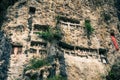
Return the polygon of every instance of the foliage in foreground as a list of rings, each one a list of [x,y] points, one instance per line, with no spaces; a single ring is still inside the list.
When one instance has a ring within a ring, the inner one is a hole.
[[[88,37],[92,34],[94,30],[91,25],[90,20],[85,20],[85,29],[86,27]]]
[[[48,41],[56,40],[60,40],[62,37],[62,35],[59,29],[55,29],[49,28],[49,29],[43,32],[39,32],[35,34],[38,34],[44,39]]]
[[[106,80],[120,80],[120,61],[118,62],[113,65],[111,70],[106,78]]]
[[[25,71],[32,69],[36,69],[46,65],[49,65],[49,62],[45,59],[38,59],[35,58],[31,59],[29,63],[31,65],[28,65],[25,69]]]

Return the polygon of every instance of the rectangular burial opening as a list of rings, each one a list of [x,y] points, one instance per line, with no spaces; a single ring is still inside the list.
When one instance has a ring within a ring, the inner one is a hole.
[[[66,51],[65,53],[69,55],[70,55],[70,52]]]
[[[74,46],[72,46],[64,42],[61,42],[61,40],[58,44],[59,46],[65,49],[72,50],[74,50]]]
[[[29,13],[34,14],[35,14],[36,8],[34,7],[29,7]]]
[[[106,49],[104,49],[100,48],[99,51],[100,56],[101,60],[101,62],[106,64],[109,63],[107,58],[107,54],[108,50]]]
[[[105,49],[99,48],[99,54],[102,55],[106,55],[108,51],[109,50]]]
[[[47,54],[47,51],[45,50],[39,50],[39,52],[42,56],[43,55]]]
[[[76,25],[70,24],[70,27],[76,27]]]
[[[12,43],[12,54],[22,54],[22,50],[23,46],[21,45],[13,45]]]
[[[56,17],[58,21],[62,20],[61,21],[73,23],[80,24],[80,21],[76,19],[70,18],[68,18],[64,16],[58,16]]]
[[[111,36],[115,36],[114,31],[111,31],[110,34]]]
[[[33,48],[30,48],[30,53],[37,53],[37,50]]]
[[[20,31],[20,32],[24,31],[24,26],[23,25],[20,25],[16,26],[16,31]]]
[[[81,28],[81,26],[80,25],[76,25],[76,28]]]
[[[42,46],[46,47],[47,45],[47,43],[45,42],[35,41],[31,41],[31,46],[37,46],[42,47]]]
[[[92,52],[96,52],[97,54],[97,49],[89,48],[87,48],[76,46],[76,49],[81,51]]]
[[[34,30],[37,31],[41,31],[41,30],[45,31],[49,29],[49,25],[44,25],[34,24]]]

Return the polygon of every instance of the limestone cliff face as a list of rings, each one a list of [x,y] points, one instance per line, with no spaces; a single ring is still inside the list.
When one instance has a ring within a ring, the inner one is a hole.
[[[116,31],[117,21],[118,23],[117,16],[115,10],[114,6],[113,8],[114,2],[110,2],[113,3],[113,4],[108,4],[110,3],[109,0],[105,2],[106,1],[95,1],[91,2],[87,1],[78,1],[80,0],[72,1],[73,0],[67,1],[62,0],[60,1],[48,1],[44,0],[44,1],[39,0],[35,1],[27,1],[29,2],[22,0],[24,1],[20,1],[13,6],[12,8],[8,9],[7,20],[8,20],[3,27],[8,26],[5,28],[14,26],[15,27],[19,25],[22,25],[25,30],[23,32],[28,32],[27,27],[29,27],[29,20],[32,19],[32,23],[31,21],[32,27],[34,24],[49,25],[55,27],[56,25],[56,16],[61,15],[67,17],[67,18],[76,19],[80,22],[80,28],[85,27],[84,22],[86,18],[89,18],[94,29],[95,29],[92,36],[91,37],[91,44],[93,44],[89,47],[93,48],[98,47],[106,48],[109,47],[111,40],[109,36],[110,30],[114,27]],[[64,41],[70,44],[86,47],[88,47],[86,40],[87,40],[85,34],[86,36],[86,31],[83,29],[81,33],[78,28],[76,30],[74,29],[73,33],[72,33],[68,30],[66,30],[64,29],[66,33],[65,34],[64,33],[65,37]],[[31,16],[29,13],[29,9],[31,6],[36,8],[36,13]],[[62,25],[59,27],[65,26],[64,24],[60,24]],[[77,37],[77,35],[82,35],[79,37]],[[83,42],[82,43],[80,39],[82,39]],[[94,43],[96,42],[96,39],[98,43]],[[70,35],[72,34],[76,34],[74,35]],[[106,38],[103,37],[106,36]],[[107,4],[104,3],[109,3]],[[78,30],[78,32],[76,31],[77,30]],[[25,33],[27,34],[29,33]],[[72,36],[72,40],[71,38]],[[67,26],[67,23],[66,24]],[[117,31],[116,32],[117,34]],[[10,32],[9,33],[10,35]]]
[[[10,6],[7,10],[6,19],[2,26],[2,30],[8,35],[11,40],[11,44],[18,46],[18,45],[22,45],[22,53],[24,53],[28,55],[28,56],[33,55],[30,53],[37,53],[40,57],[54,55],[62,54],[62,60],[58,59],[59,68],[58,72],[67,74],[68,80],[104,80],[106,76],[112,65],[115,61],[119,55],[119,51],[116,51],[116,50],[112,42],[110,37],[112,33],[115,35],[116,39],[120,46],[119,36],[120,38],[119,28],[119,24],[117,8],[119,10],[116,3],[118,3],[117,0],[113,1],[114,0],[48,0],[21,0],[17,2],[12,6]],[[49,43],[41,38],[37,35],[34,33],[39,32],[45,32],[44,28],[48,26],[50,26],[53,28],[57,28],[61,30],[62,35],[62,39],[59,41],[55,41],[55,43],[53,39],[53,43]],[[88,38],[88,34],[86,29],[85,22],[87,20],[89,20],[91,25],[94,30],[90,36]],[[44,54],[42,55],[42,53],[46,53]],[[113,31],[115,32],[110,32]]]

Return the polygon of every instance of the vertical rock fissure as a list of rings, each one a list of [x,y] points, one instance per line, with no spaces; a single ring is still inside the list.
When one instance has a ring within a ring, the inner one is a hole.
[[[9,64],[10,58],[10,53],[12,49],[11,45],[8,40],[4,35],[4,33],[0,31],[0,80],[6,80],[8,76],[9,72],[8,70],[9,66],[10,62]]]

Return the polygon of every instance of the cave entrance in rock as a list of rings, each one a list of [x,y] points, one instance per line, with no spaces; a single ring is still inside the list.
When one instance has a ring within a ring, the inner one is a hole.
[[[49,29],[49,25],[46,25],[34,24],[34,31],[41,31],[41,30],[45,31]]]
[[[14,55],[22,54],[22,50],[23,46],[21,45],[13,45],[12,43],[12,53],[10,54],[16,54]]]
[[[47,51],[45,50],[39,50],[39,52],[42,56],[43,55],[47,54]]]
[[[110,34],[111,36],[115,36],[114,31],[115,30],[111,30]]]
[[[30,53],[37,53],[37,50],[33,48],[30,48]]]
[[[107,58],[107,54],[108,50],[106,49],[104,49],[100,48],[99,50],[100,58],[102,63],[107,64],[109,63]]]
[[[34,14],[35,14],[36,10],[36,8],[34,7],[29,7],[29,13]]]
[[[40,47],[44,48],[48,45],[47,44],[46,42],[35,41],[31,41],[31,46],[34,47],[32,46],[36,47]]]

